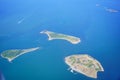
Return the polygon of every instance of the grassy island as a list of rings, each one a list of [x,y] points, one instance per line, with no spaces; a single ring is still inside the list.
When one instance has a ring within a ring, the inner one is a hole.
[[[80,38],[72,36],[59,33],[52,32],[50,31],[45,30],[39,33],[47,34],[49,39],[47,40],[60,39],[66,40],[73,44],[78,44],[80,42]]]
[[[66,57],[65,58],[65,63],[70,66],[71,69],[79,73],[81,73],[89,77],[93,78],[97,78],[97,72],[100,71],[104,71],[103,67],[102,66],[97,60],[86,54],[82,54],[84,55],[73,55]]]
[[[34,48],[24,49],[15,49],[3,51],[1,54],[2,57],[8,59],[9,63],[10,62],[19,56],[26,53],[37,50],[38,49],[40,48],[38,47]]]

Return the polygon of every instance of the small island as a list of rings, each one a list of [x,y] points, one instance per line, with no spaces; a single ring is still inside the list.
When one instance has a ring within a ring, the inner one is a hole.
[[[105,7],[105,10],[109,12],[114,13],[119,12],[119,11],[114,9],[108,8]]]
[[[93,78],[97,78],[97,72],[100,71],[104,71],[103,67],[102,66],[97,60],[86,54],[80,54],[82,55],[78,54],[80,55],[73,55],[65,57],[65,63],[70,66],[70,67],[72,70],[73,72],[73,70],[79,73],[81,73],[89,77]]]
[[[34,47],[36,48],[23,49],[15,49],[3,51],[1,54],[2,57],[8,59],[9,63],[10,62],[19,56],[29,52],[35,51],[36,50],[40,48],[38,47]]]
[[[80,38],[68,35],[57,33],[45,30],[40,32],[41,33],[49,35],[48,36],[48,40],[59,39],[67,40],[68,41],[73,44],[77,44],[81,41]]]

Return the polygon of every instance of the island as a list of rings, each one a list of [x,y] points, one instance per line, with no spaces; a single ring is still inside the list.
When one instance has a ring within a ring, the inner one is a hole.
[[[112,13],[112,12],[115,13],[120,11],[114,9],[108,8],[105,7],[105,10]]]
[[[66,40],[73,44],[77,44],[81,41],[80,38],[68,35],[63,34],[50,31],[45,30],[40,32],[41,33],[49,35],[48,36],[48,40],[59,39],[60,39]]]
[[[109,12],[114,13],[120,12],[119,11],[119,10],[111,8],[106,7],[99,4],[96,4],[97,7],[104,7],[102,8]]]
[[[6,59],[8,59],[9,63],[10,62],[19,56],[29,52],[31,52],[39,49],[41,47],[34,47],[36,48],[23,49],[16,49],[6,50],[1,53],[1,57],[2,57]]]
[[[92,78],[97,78],[97,72],[100,71],[104,71],[103,67],[102,66],[99,62],[100,61],[98,61],[90,56],[86,54],[75,54],[77,55],[72,55],[65,57],[65,63],[69,66],[73,73],[73,71],[76,71],[77,72],[85,75]]]

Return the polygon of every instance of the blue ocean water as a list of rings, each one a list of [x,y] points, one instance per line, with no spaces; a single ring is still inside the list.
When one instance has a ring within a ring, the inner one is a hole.
[[[35,47],[40,47],[40,50],[39,50],[25,54],[17,58],[11,63],[10,63],[6,60],[0,57],[0,70],[4,76],[6,80],[120,80],[120,35],[119,37],[120,31],[119,33],[120,27],[119,29],[120,23],[120,12],[115,13],[106,11],[104,7],[106,7],[120,11],[120,4],[119,0],[25,0],[11,0],[13,1],[7,0],[0,0],[0,53],[5,50],[10,49],[21,49]],[[90,78],[81,74],[77,73],[74,74],[67,70],[69,67],[65,64],[64,59],[67,55],[68,56],[73,54],[88,54],[96,59],[101,62],[102,65],[105,71],[103,72],[98,72],[98,78],[96,79]],[[43,30],[48,30],[60,33],[76,36],[81,38],[81,43],[75,45],[63,40],[56,40],[48,41],[48,37],[45,35],[39,33]],[[98,4],[101,6],[96,6],[96,4]]]

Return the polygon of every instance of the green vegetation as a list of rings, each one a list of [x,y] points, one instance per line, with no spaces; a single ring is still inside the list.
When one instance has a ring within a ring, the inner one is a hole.
[[[64,39],[68,39],[77,41],[78,39],[71,37],[67,35],[54,33],[50,33],[49,35],[53,38],[59,38]]]
[[[7,50],[3,52],[2,52],[1,56],[5,58],[10,58],[11,59],[20,54],[24,51],[20,50]]]
[[[90,68],[90,67],[94,66],[93,61],[89,60],[87,60],[87,63],[83,63],[83,65],[84,65]]]
[[[100,71],[102,69],[99,68],[95,68],[96,71]]]
[[[76,62],[76,58],[74,57],[70,57],[70,58],[72,65]]]
[[[36,48],[23,49],[16,49],[3,51],[1,54],[2,57],[8,59],[9,63],[10,62],[19,56],[26,53],[39,49],[39,47],[34,47]]]
[[[76,55],[72,55],[65,58],[66,65],[67,63],[70,67],[71,68],[76,71],[85,75],[89,77],[96,78],[97,78],[97,72],[100,71],[104,71],[103,67],[102,66],[97,60],[86,54],[80,54]]]
[[[76,44],[80,42],[80,38],[68,35],[57,33],[45,30],[45,31],[40,32],[40,33],[47,34],[49,38],[49,40],[57,39],[61,39],[66,40],[74,44]]]

